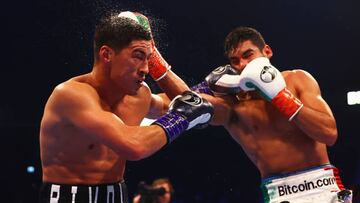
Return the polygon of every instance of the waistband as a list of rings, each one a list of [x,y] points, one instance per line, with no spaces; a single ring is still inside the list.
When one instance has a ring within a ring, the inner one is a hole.
[[[40,195],[41,203],[55,203],[76,202],[80,202],[99,203],[103,202],[118,203],[128,203],[127,190],[126,185],[124,181],[121,182],[102,184],[89,185],[81,184],[74,185],[66,184],[62,184],[46,182],[43,183],[40,191]]]
[[[337,168],[330,164],[326,164],[308,168],[302,170],[293,172],[274,175],[266,178],[262,179],[261,188],[264,198],[264,202],[279,202],[284,200],[288,200],[294,198],[307,198],[312,195],[318,196],[335,194],[341,190],[345,189],[340,178],[339,173]]]
[[[120,184],[121,185],[126,185],[124,180],[122,180],[122,181],[110,183],[94,184],[67,184],[51,182],[43,182],[42,184],[43,186],[54,185],[59,185],[65,187],[77,186],[78,187],[103,187],[112,186],[116,186]]]
[[[261,183],[263,184],[273,180],[276,179],[284,178],[292,176],[297,175],[303,174],[308,172],[313,171],[320,169],[334,169],[337,171],[338,169],[334,166],[331,164],[322,164],[324,165],[320,165],[311,167],[296,171],[292,172],[284,173],[280,173],[276,174],[263,178],[262,177]]]

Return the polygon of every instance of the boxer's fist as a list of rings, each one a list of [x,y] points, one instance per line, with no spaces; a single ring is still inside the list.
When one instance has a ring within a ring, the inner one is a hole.
[[[151,56],[150,57],[148,65],[149,69],[149,74],[155,81],[159,81],[161,79],[166,76],[167,72],[171,69],[171,67],[163,57],[157,49],[155,45],[153,47],[153,52]]]
[[[225,66],[220,66],[211,72],[205,79],[205,80],[214,94],[224,95],[229,94],[236,94],[238,93],[242,90],[239,86],[239,82],[240,76],[238,71],[234,69],[229,65],[223,65]]]
[[[152,40],[152,47],[153,51],[151,56],[150,57],[148,66],[149,68],[149,75],[156,81],[157,81],[163,78],[167,73],[167,71],[171,69],[171,67],[167,62],[162,56],[156,47],[155,44],[154,40]],[[135,21],[141,25],[151,33],[151,29],[149,21],[147,17],[142,14],[137,12],[125,11],[126,12],[122,12],[117,16],[120,17],[126,17],[131,19]]]
[[[149,21],[147,17],[142,14],[137,12],[126,11],[119,13],[118,17],[124,17],[129,18],[135,21],[141,25],[147,30],[151,33],[151,30]]]
[[[271,65],[269,59],[265,57],[260,57],[253,60],[249,63],[247,65],[242,72],[239,83],[241,88],[245,91],[258,90],[265,99],[272,102],[279,110],[282,113],[287,117],[290,122],[293,118],[303,106],[302,102],[298,99],[286,88],[286,84],[284,79],[282,75],[275,67]]]
[[[266,99],[270,101],[283,89],[286,87],[285,81],[280,72],[274,67],[270,63],[268,58],[264,57],[260,57],[250,61],[241,73],[241,77],[239,83],[241,88],[245,91],[249,91],[257,89],[261,92]]]
[[[163,116],[156,120],[153,124],[159,125],[165,130],[168,141],[170,143],[179,136],[183,132],[194,127],[197,128],[206,126],[210,121],[213,115],[214,110],[212,105],[206,100],[201,97],[197,94],[193,92],[189,91],[185,91],[183,94],[179,95],[173,99],[169,106],[168,112]]]
[[[200,93],[204,93],[212,95],[224,95],[235,94],[240,93],[241,89],[239,85],[240,76],[238,71],[234,69],[229,65],[223,65],[225,66],[220,66],[215,69],[206,77],[204,82],[198,84],[190,88],[193,90]]]

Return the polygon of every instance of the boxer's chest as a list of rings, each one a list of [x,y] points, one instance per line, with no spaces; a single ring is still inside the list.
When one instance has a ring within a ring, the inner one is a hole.
[[[238,129],[247,134],[255,134],[263,132],[268,132],[282,130],[289,128],[289,123],[285,117],[269,102],[259,97],[250,98],[237,102],[233,107],[233,111],[230,124],[232,126],[234,126]]]

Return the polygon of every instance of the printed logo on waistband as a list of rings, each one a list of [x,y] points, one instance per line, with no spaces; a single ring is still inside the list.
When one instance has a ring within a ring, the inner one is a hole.
[[[286,185],[279,186],[277,187],[279,195],[280,196],[284,196],[299,193],[297,192],[302,192],[312,190],[319,188],[337,184],[336,183],[336,178],[334,177],[328,177],[330,178],[317,179],[319,180],[307,182],[305,179],[304,183],[303,183],[296,185]]]

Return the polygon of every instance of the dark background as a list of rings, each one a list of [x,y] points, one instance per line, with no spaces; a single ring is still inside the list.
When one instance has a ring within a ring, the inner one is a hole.
[[[214,68],[227,62],[223,54],[223,41],[227,33],[235,27],[242,25],[255,27],[262,33],[274,52],[272,63],[281,70],[297,68],[305,69],[316,78],[321,87],[322,95],[332,109],[338,123],[339,139],[335,146],[328,149],[332,163],[340,169],[345,186],[352,187],[360,183],[359,136],[358,132],[360,105],[347,106],[346,91],[360,91],[359,71],[360,23],[360,3],[356,0],[321,0],[317,1],[299,0],[290,1],[282,0],[267,1],[263,0],[243,1],[239,0],[209,1],[184,0],[180,1],[140,1],[130,0],[124,1],[98,0],[94,1],[76,0],[71,1],[39,0],[34,1],[12,0],[2,4],[0,8],[1,30],[1,46],[0,115],[1,139],[0,154],[1,158],[0,185],[1,202],[36,202],[38,188],[41,181],[41,172],[39,152],[39,125],[44,105],[53,88],[59,83],[73,76],[89,72],[92,67],[92,39],[94,23],[106,12],[111,10],[117,12],[126,10],[139,11],[150,17],[158,47],[177,74],[181,76],[190,86],[200,81]],[[170,146],[147,159],[137,162],[128,162],[126,175],[130,196],[134,194],[138,182],[144,180],[150,183],[155,177],[170,177],[175,186],[178,202],[260,202],[261,197],[259,189],[260,178],[257,170],[240,148],[222,127],[210,127],[204,130],[195,130],[187,133]],[[35,167],[35,173],[27,173],[25,168],[30,165]]]

